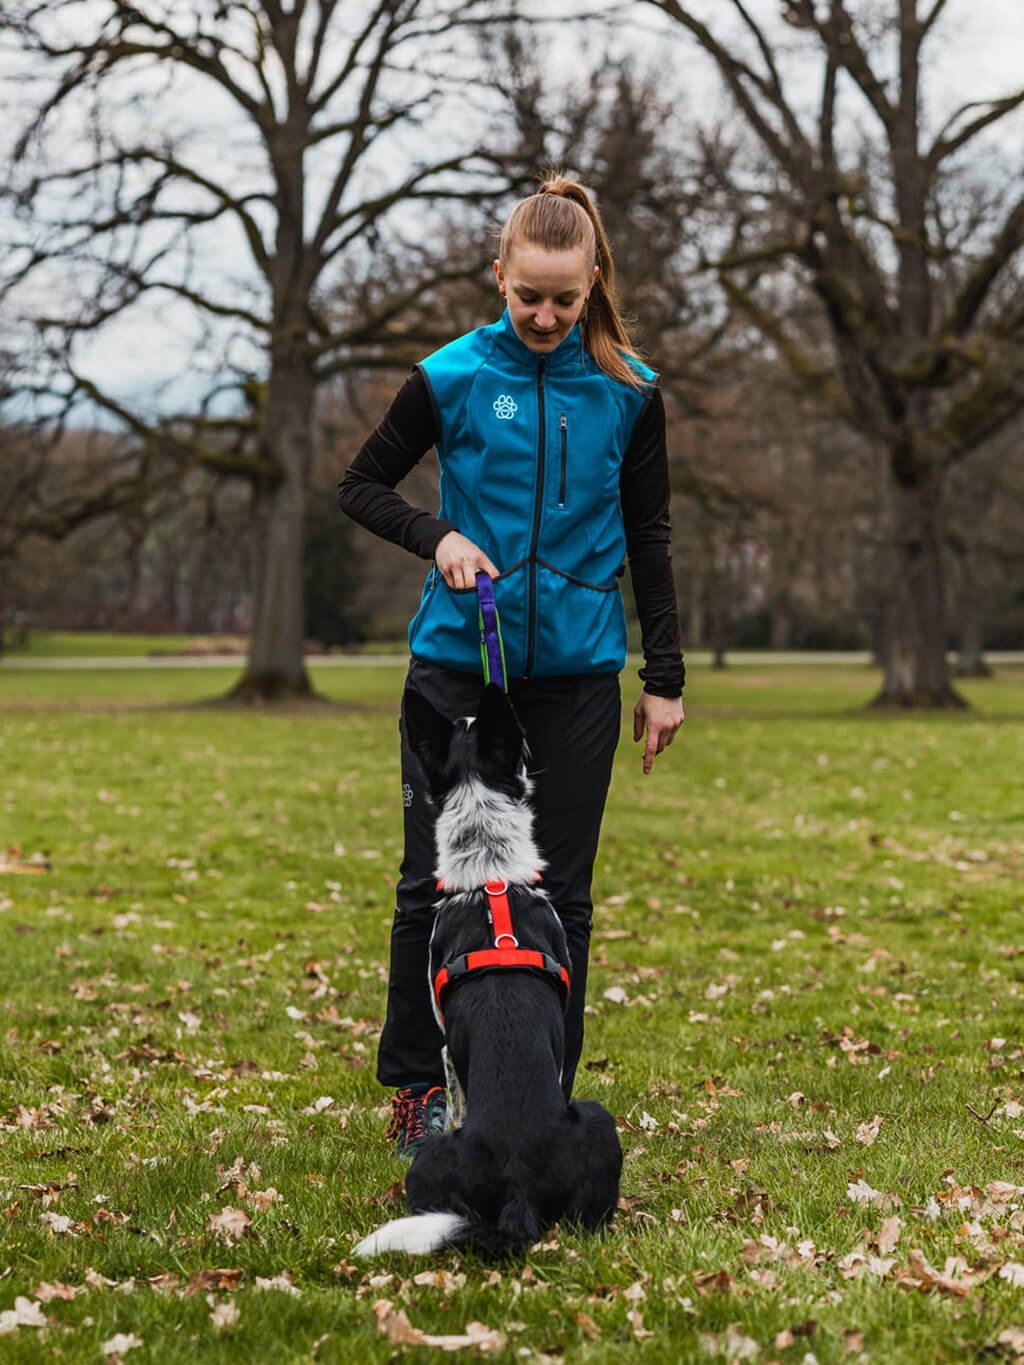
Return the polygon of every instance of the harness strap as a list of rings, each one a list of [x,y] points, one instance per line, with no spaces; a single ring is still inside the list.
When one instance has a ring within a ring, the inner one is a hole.
[[[435,975],[433,986],[438,1011],[443,1019],[442,994],[453,980],[471,971],[498,968],[528,969],[545,973],[563,994],[563,1008],[567,1002],[571,984],[567,967],[542,951],[521,948],[513,929],[507,884],[503,881],[489,881],[483,886],[488,898],[489,917],[494,938],[494,948],[469,952],[446,963]]]

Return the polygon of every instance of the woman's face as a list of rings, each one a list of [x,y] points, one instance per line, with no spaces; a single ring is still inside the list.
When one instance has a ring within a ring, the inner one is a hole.
[[[514,330],[525,345],[538,354],[548,354],[564,340],[578,320],[599,272],[596,266],[591,269],[583,248],[554,251],[524,241],[514,246],[504,267],[498,259],[493,262],[499,290],[506,300]]]

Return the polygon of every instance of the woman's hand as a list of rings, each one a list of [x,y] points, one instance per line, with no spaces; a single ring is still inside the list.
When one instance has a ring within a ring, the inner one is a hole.
[[[652,770],[655,757],[671,744],[684,719],[683,707],[680,698],[664,698],[643,692],[634,709],[634,741],[639,742],[646,732],[646,740],[643,756],[643,772],[647,776]]]
[[[483,571],[493,579],[497,577],[500,571],[476,544],[456,531],[450,531],[439,541],[434,553],[434,561],[448,587],[454,589],[475,588],[476,573]]]

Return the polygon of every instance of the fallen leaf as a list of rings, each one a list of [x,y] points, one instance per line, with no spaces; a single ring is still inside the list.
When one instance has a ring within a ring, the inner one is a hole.
[[[902,1228],[902,1224],[898,1215],[893,1214],[884,1219],[876,1238],[877,1250],[881,1256],[886,1256],[893,1250],[898,1243]]]
[[[34,1297],[41,1302],[50,1302],[56,1299],[72,1301],[81,1290],[75,1287],[59,1282],[48,1283],[42,1281],[34,1292]]]
[[[288,1272],[284,1271],[279,1275],[271,1277],[255,1277],[254,1286],[257,1291],[280,1291],[295,1297],[301,1297],[301,1290],[293,1283]]]
[[[213,1290],[234,1291],[239,1287],[243,1273],[241,1269],[229,1268],[213,1268],[202,1270],[192,1275],[185,1292],[189,1296]]]
[[[51,1233],[58,1235],[72,1235],[73,1221],[69,1216],[45,1212],[39,1215],[39,1222],[50,1229]]]
[[[1006,1262],[999,1268],[998,1278],[1006,1281],[1014,1287],[1024,1287],[1024,1265],[1014,1262]]]
[[[577,1311],[574,1318],[586,1337],[592,1340],[599,1340],[602,1336],[602,1331],[592,1319],[584,1311]]]
[[[17,1296],[13,1308],[0,1312],[0,1335],[11,1335],[17,1333],[21,1327],[42,1328],[48,1326],[48,1320],[38,1303],[24,1296]]]
[[[241,1209],[225,1206],[222,1210],[210,1216],[206,1230],[215,1234],[229,1246],[247,1234],[252,1224],[252,1219]]]
[[[462,1273],[454,1273],[441,1269],[420,1272],[413,1277],[413,1283],[419,1286],[438,1288],[447,1291],[462,1288],[466,1282],[466,1275]]]
[[[863,1332],[858,1329],[851,1328],[844,1330],[843,1337],[846,1350],[852,1354],[860,1353],[864,1347],[864,1339]]]
[[[234,1328],[240,1319],[240,1310],[236,1302],[231,1300],[227,1300],[215,1304],[210,1314],[210,1322],[217,1332]]]
[[[106,1355],[122,1355],[129,1351],[141,1347],[145,1344],[143,1339],[132,1333],[126,1334],[116,1334],[116,1335],[102,1344],[101,1349]]]
[[[872,1146],[877,1138],[883,1122],[883,1116],[875,1115],[872,1120],[864,1122],[858,1125],[855,1134],[856,1141],[866,1146]]]
[[[1008,1347],[1019,1358],[1024,1358],[1024,1328],[1015,1325],[1011,1325],[1003,1330],[997,1338],[997,1344]]]
[[[632,1328],[634,1336],[637,1340],[648,1339],[653,1338],[654,1333],[646,1328],[644,1325],[642,1313],[638,1310],[631,1310],[627,1312],[626,1316]]]
[[[378,1333],[386,1338],[390,1343],[400,1345],[423,1345],[447,1351],[453,1351],[469,1347],[474,1347],[484,1352],[503,1349],[505,1345],[505,1335],[477,1322],[468,1323],[464,1335],[431,1335],[413,1327],[404,1311],[395,1308],[393,1301],[381,1299],[374,1302],[373,1308],[378,1324]]]

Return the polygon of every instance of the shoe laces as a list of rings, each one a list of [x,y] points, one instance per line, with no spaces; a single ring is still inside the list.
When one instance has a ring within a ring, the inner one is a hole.
[[[410,1088],[403,1088],[398,1090],[392,1100],[392,1115],[385,1133],[386,1140],[401,1139],[406,1145],[426,1137],[425,1122],[431,1109],[436,1101],[435,1097],[444,1095],[442,1087],[434,1086],[424,1094],[413,1095]]]

